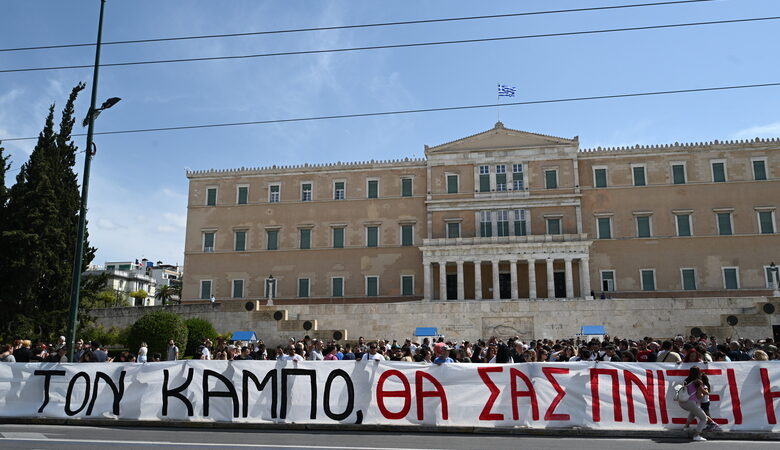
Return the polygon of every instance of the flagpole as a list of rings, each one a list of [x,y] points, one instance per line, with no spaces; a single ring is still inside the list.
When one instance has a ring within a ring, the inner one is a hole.
[[[496,107],[497,115],[497,123],[500,122],[500,89],[501,88],[497,88],[497,109]],[[497,86],[498,86],[501,87],[500,86],[497,82]]]

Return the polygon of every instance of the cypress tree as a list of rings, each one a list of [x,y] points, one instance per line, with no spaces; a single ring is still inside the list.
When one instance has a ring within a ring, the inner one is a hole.
[[[79,84],[73,89],[63,110],[58,132],[54,132],[54,104],[50,107],[44,128],[39,135],[37,143],[28,161],[23,164],[14,185],[9,191],[5,225],[0,238],[0,267],[5,284],[0,296],[7,334],[22,337],[49,339],[64,333],[68,318],[70,283],[80,197],[76,175],[73,171],[77,149],[71,138],[74,121],[74,102],[85,84]],[[95,250],[85,245],[84,267],[91,262]]]

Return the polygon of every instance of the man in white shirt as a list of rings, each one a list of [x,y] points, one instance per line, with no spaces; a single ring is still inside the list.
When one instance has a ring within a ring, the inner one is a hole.
[[[322,353],[323,348],[323,344],[321,340],[314,339],[312,348],[309,355],[308,359],[312,361],[320,361],[324,360],[324,356]]]
[[[286,350],[286,353],[282,356],[277,359],[288,361],[304,361],[303,357],[296,353],[295,347],[293,345],[289,345]]]
[[[378,347],[376,343],[370,343],[369,346],[369,352],[364,354],[361,359],[363,361],[373,360],[376,361],[385,361],[384,357],[377,351]]]

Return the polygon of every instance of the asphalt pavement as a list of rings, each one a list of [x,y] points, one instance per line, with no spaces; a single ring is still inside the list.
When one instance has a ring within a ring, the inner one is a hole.
[[[778,442],[741,441],[719,441],[695,442],[679,438],[622,438],[568,437],[565,430],[556,436],[525,436],[490,434],[383,432],[373,432],[293,430],[278,431],[243,429],[204,429],[182,428],[107,427],[48,425],[0,424],[0,449],[72,449],[77,450],[100,449],[133,449],[157,447],[161,450],[178,449],[262,449],[349,450],[464,449],[552,449],[602,450],[649,449],[692,449],[731,450],[748,449],[753,450],[778,449]]]

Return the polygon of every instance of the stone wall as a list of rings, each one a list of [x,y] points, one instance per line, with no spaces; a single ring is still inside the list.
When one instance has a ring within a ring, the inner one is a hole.
[[[524,339],[574,337],[583,325],[604,325],[608,333],[614,336],[636,338],[647,336],[670,337],[680,333],[689,334],[694,327],[719,338],[734,337],[761,339],[772,336],[772,325],[780,325],[780,298],[769,298],[775,312],[769,315],[761,308],[768,302],[766,297],[735,297],[731,298],[618,299],[598,300],[416,302],[374,304],[300,305],[266,306],[259,302],[251,301],[193,304],[163,307],[184,317],[199,317],[211,321],[219,333],[246,330],[254,331],[269,344],[281,343],[292,337],[300,338],[304,335],[329,339],[336,333],[344,339],[355,340],[361,335],[369,339],[381,338],[402,339],[413,336],[416,327],[436,327],[439,333],[449,338],[473,340],[480,337],[499,336],[505,338],[517,335]],[[144,314],[162,307],[97,309],[93,314],[103,326],[127,327]],[[726,319],[733,314],[738,320],[736,327],[729,326]]]

